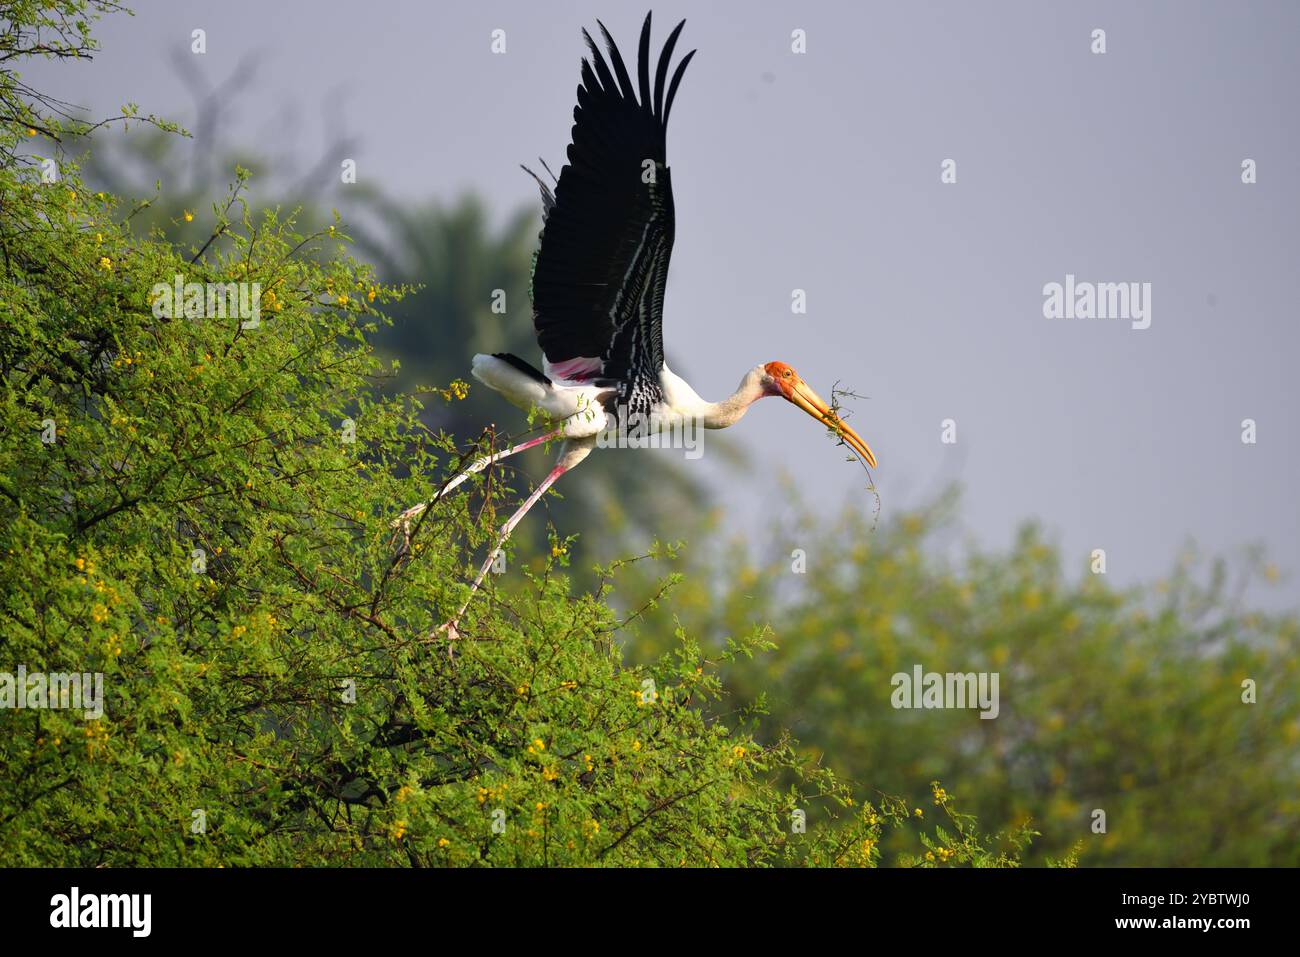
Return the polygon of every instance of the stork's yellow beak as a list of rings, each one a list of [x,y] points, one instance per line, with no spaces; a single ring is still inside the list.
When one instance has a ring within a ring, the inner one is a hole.
[[[873,468],[877,466],[876,458],[870,448],[860,436],[832,410],[830,406],[805,383],[800,379],[791,389],[787,397],[791,402],[835,432],[868,465]]]

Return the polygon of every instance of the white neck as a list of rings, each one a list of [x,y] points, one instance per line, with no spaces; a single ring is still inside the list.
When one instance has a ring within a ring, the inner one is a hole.
[[[699,417],[706,429],[721,429],[729,427],[741,419],[753,403],[766,394],[762,386],[763,370],[760,366],[749,371],[733,394],[718,402],[708,402],[700,398],[688,384],[665,367],[660,380],[665,388],[665,398],[674,411],[684,416]]]

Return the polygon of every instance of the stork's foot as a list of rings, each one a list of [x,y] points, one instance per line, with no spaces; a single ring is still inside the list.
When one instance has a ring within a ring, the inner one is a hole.
[[[446,649],[449,658],[454,658],[454,641],[460,639],[461,635],[458,629],[459,619],[455,618],[441,625],[430,635],[430,639],[435,639],[440,637],[446,641]]]
[[[395,530],[392,543],[398,546],[399,556],[407,556],[410,552],[410,535],[412,522],[427,509],[429,503],[422,503],[404,512],[391,522],[390,526]]]
[[[391,527],[409,531],[410,522],[417,517],[427,509],[429,503],[423,503],[408,509],[402,513],[390,523]]]

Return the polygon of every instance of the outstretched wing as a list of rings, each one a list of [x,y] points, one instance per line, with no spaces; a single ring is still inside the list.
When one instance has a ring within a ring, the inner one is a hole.
[[[570,147],[544,225],[532,283],[535,327],[549,374],[562,379],[617,378],[629,389],[655,387],[664,361],[661,324],[664,293],[674,233],[673,198],[665,151],[665,130],[673,99],[693,51],[683,58],[665,88],[670,59],[684,20],[669,35],[658,61],[652,90],[650,74],[650,18],[647,14],[639,40],[638,88],[634,88],[616,44],[602,23],[600,28],[608,47],[609,63],[584,29],[592,60],[584,59]]]

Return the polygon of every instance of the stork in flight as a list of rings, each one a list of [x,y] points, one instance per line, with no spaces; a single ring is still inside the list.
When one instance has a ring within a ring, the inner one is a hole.
[[[685,21],[672,30],[658,59],[652,87],[650,53],[651,15],[646,16],[640,36],[635,85],[611,36],[598,20],[608,51],[608,63],[584,28],[591,59],[583,61],[567,163],[562,169],[554,191],[528,169],[541,188],[544,227],[532,277],[533,323],[544,358],[542,371],[511,354],[475,355],[471,373],[518,407],[543,411],[550,424],[546,434],[477,460],[439,490],[439,498],[488,465],[544,442],[563,440],[556,465],[504,525],[457,615],[439,629],[456,638],[459,620],[492,565],[495,554],[524,515],[558,479],[589,456],[601,434],[634,420],[664,432],[689,420],[710,430],[736,424],[757,399],[779,395],[834,431],[869,467],[877,464],[870,447],[786,364],[775,361],[750,368],[732,396],[708,403],[666,366],[662,335],[662,309],[674,234],[674,211],[670,172],[666,163],[665,132],[675,93],[695,50],[683,57],[665,88],[674,47]],[[394,524],[404,527],[431,502],[409,509]]]

